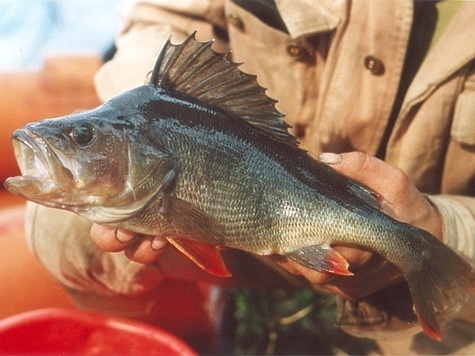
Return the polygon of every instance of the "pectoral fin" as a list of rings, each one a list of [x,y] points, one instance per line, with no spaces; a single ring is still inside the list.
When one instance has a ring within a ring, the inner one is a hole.
[[[320,245],[315,245],[302,248],[293,251],[287,254],[288,257],[300,264],[308,268],[324,272],[327,272],[340,275],[349,276],[354,274],[348,270],[349,265],[345,258],[328,244],[322,244]]]
[[[207,272],[216,276],[223,277],[228,277],[232,275],[227,269],[217,247],[212,243],[201,243],[196,240],[213,241],[216,243],[221,240],[222,232],[221,227],[218,222],[202,210],[190,203],[169,194],[164,193],[161,197],[161,204],[158,213],[167,219],[171,222],[171,229],[174,233],[173,236],[166,237],[169,242],[198,266]],[[205,235],[206,239],[199,239]],[[192,239],[185,237],[194,237]]]
[[[177,239],[167,238],[168,242],[185,255],[198,266],[210,274],[220,277],[230,277],[231,273],[227,269],[225,264],[219,252],[217,247],[196,242],[191,240],[183,239]]]

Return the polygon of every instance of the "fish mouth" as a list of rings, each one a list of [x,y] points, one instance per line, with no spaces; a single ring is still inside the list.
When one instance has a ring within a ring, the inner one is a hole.
[[[58,203],[71,186],[73,182],[73,175],[70,169],[65,166],[58,155],[55,151],[54,147],[33,130],[26,127],[15,131],[12,136],[12,145],[16,160],[22,175],[20,176],[9,178],[5,181],[5,187],[12,192],[24,197],[29,200],[53,207],[58,207]]]

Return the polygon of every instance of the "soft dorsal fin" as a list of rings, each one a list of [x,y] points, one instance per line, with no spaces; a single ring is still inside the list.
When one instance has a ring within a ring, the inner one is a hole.
[[[213,41],[205,42],[197,42],[194,33],[179,45],[173,45],[169,39],[165,44],[157,60],[150,79],[150,85],[177,92],[198,100],[212,107],[218,108],[231,116],[243,119],[247,121],[268,134],[285,143],[296,147],[299,143],[288,131],[289,126],[285,122],[282,115],[275,107],[276,101],[268,97],[265,93],[265,89],[258,84],[255,76],[245,73],[238,69],[239,64],[232,62],[229,58],[228,53],[218,53],[211,49]]]

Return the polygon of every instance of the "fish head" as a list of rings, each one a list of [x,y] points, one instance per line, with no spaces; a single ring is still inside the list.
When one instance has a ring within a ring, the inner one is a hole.
[[[147,95],[152,94],[150,87],[144,86],[125,93],[94,109],[55,119],[51,119],[29,124],[15,131],[12,136],[12,144],[16,159],[21,171],[21,176],[9,178],[5,183],[7,189],[29,200],[51,207],[73,211],[102,223],[124,219],[149,201],[159,191],[163,179],[171,168],[167,154],[159,144],[160,139],[153,136],[147,126],[147,120],[140,109],[147,100]]]

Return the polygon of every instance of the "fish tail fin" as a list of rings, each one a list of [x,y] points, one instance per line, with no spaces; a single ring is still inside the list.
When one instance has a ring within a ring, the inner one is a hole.
[[[411,239],[411,246],[420,248],[421,258],[408,269],[404,274],[409,286],[414,305],[414,309],[422,329],[432,338],[440,341],[442,337],[438,319],[443,318],[449,313],[454,311],[467,299],[470,294],[475,294],[475,269],[459,255],[426,231],[420,230],[420,238]],[[418,246],[418,242],[423,244]]]

